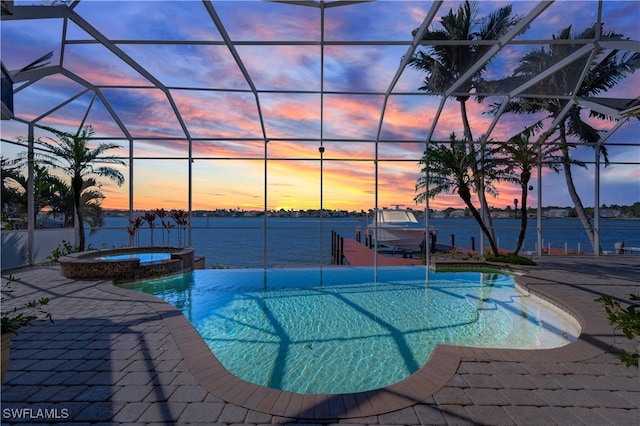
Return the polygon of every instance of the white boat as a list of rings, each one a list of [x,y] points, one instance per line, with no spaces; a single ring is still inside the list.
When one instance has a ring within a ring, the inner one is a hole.
[[[381,209],[376,212],[376,219],[369,224],[367,231],[380,245],[406,252],[413,252],[425,241],[425,224],[419,223],[412,211],[397,207],[394,209]],[[437,235],[437,230],[429,228],[430,235]]]

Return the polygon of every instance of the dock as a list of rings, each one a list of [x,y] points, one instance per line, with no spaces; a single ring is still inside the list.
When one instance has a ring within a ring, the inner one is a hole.
[[[355,239],[342,239],[342,255],[348,264],[352,266],[374,266],[374,254],[377,259],[377,265],[382,266],[395,266],[422,265],[422,260],[420,259],[385,256],[380,254],[376,254],[372,249],[362,244]]]

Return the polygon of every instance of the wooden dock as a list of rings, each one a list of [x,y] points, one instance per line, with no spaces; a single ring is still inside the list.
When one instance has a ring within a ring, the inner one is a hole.
[[[354,239],[342,239],[342,254],[350,266],[374,266],[374,253],[377,258],[377,265],[382,266],[395,266],[418,265],[423,264],[420,259],[405,258],[399,257],[386,256],[379,254],[375,254],[373,250],[367,247]]]

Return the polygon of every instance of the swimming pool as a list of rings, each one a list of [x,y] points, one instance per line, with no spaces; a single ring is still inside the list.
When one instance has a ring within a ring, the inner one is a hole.
[[[576,339],[580,332],[580,325],[569,315],[538,298],[526,294],[515,287],[513,277],[496,271],[474,272],[433,272],[424,267],[383,267],[375,271],[371,268],[342,267],[328,268],[198,270],[177,277],[127,284],[122,286],[152,294],[176,306],[191,322],[226,369],[243,380],[268,387],[302,393],[349,393],[380,388],[404,379],[423,366],[438,343],[464,346],[535,349],[563,346]]]

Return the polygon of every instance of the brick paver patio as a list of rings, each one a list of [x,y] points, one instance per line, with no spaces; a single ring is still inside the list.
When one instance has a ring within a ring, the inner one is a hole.
[[[56,322],[24,328],[13,339],[9,372],[2,387],[2,424],[223,424],[381,424],[385,425],[450,424],[550,424],[637,425],[640,418],[640,377],[637,365],[627,369],[612,352],[621,349],[634,350],[636,344],[611,329],[601,306],[592,300],[605,292],[627,301],[629,293],[640,293],[640,256],[618,256],[592,257],[545,257],[518,282],[574,314],[584,328],[579,340],[562,348],[535,351],[484,349],[439,346],[425,366],[407,380],[379,391],[345,395],[302,395],[276,391],[242,382],[222,369],[193,328],[177,310],[151,297],[115,288],[110,282],[70,280],[60,276],[57,266],[41,266],[3,272],[3,290],[9,274],[20,279],[12,292],[4,293],[3,309],[40,297],[51,297],[50,309]]]

